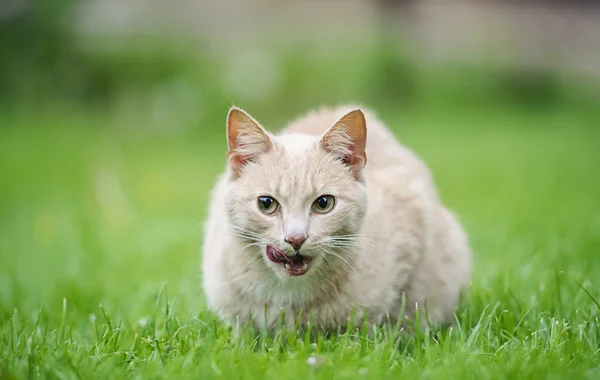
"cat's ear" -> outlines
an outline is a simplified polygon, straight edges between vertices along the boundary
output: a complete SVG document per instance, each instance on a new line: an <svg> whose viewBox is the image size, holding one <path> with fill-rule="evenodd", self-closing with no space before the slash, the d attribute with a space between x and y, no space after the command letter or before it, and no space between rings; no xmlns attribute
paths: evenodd
<svg viewBox="0 0 600 380"><path fill-rule="evenodd" d="M340 158L343 162L351 167L356 177L359 178L361 169L366 165L367 159L365 151L367 134L366 121L364 114L360 109L355 109L345 115L332 125L321 139L321 146L326 150Z"/></svg>
<svg viewBox="0 0 600 380"><path fill-rule="evenodd" d="M273 145L272 141L268 133L261 127L259 123L248 114L242 110L236 107L232 107L229 112L227 118L227 132L228 152L227 157L234 174L239 175L243 167L250 162L256 161L259 156L269 151Z"/></svg>

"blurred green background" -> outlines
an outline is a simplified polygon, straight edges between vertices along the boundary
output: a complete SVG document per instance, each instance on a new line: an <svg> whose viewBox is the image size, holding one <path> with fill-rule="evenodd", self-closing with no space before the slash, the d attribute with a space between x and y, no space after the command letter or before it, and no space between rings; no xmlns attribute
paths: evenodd
<svg viewBox="0 0 600 380"><path fill-rule="evenodd" d="M164 283L183 322L205 313L200 274L200 247L209 191L225 164L225 116L232 103L246 109L267 128L275 131L303 112L323 104L357 103L375 110L402 142L416 151L432 169L443 201L458 214L470 235L475 254L473 288L464 309L476 316L497 300L518 321L529 308L531 318L546 313L576 326L594 315L594 305L579 285L598 298L600 231L600 126L598 62L594 56L579 57L568 37L555 44L557 23L531 33L547 38L530 42L535 52L522 43L530 34L492 44L491 30L518 30L529 22L512 19L508 10L501 27L481 20L502 8L478 8L475 14L458 12L473 6L440 7L436 2L371 1L290 3L261 2L255 6L226 2L173 3L143 2L27 2L12 0L0 4L0 323L3 333L0 367L18 373L25 370L26 341L17 337L31 329L39 310L45 330L56 333L66 319L71 325L71 339L84 351L98 343L92 324L105 311L130 328L134 348L140 323L155 311L156 297ZM594 14L575 5L549 9L557 15ZM78 366L89 358L65 364L62 356L55 354L44 368ZM461 30L484 39L464 49ZM575 39L577 20L565 27ZM525 6L520 13L541 17Z"/></svg>

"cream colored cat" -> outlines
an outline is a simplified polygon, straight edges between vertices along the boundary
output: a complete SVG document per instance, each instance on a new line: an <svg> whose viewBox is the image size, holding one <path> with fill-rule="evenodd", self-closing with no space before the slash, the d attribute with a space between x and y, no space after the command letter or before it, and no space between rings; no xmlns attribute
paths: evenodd
<svg viewBox="0 0 600 380"><path fill-rule="evenodd" d="M310 318L311 325L324 329L343 327L352 315L362 319L365 308L370 322L382 323L389 317L394 323L400 314L404 292L407 317L414 317L416 307L434 323L452 322L461 289L470 282L470 252L465 234L457 221L439 200L428 169L412 152L400 145L389 131L370 113L348 107L317 110L293 122L277 136L267 132L247 113L234 107L227 116L228 166L213 192L203 249L203 282L209 304L225 321L245 323L251 316L258 326L265 326L272 330L278 326L281 310L284 314L284 323L289 329L300 314L303 324Z"/></svg>

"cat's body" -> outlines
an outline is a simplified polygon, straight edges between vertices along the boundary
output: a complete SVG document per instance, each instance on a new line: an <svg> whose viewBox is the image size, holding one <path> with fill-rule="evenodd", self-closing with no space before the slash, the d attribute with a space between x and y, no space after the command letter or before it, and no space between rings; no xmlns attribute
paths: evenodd
<svg viewBox="0 0 600 380"><path fill-rule="evenodd" d="M389 318L395 322L402 305L402 293L406 298L406 314L413 317L416 304L422 316L426 309L430 320L439 323L451 323L461 289L468 284L470 275L470 253L464 232L454 217L440 202L427 167L410 151L400 145L389 131L372 114L366 113L366 150L364 144L363 112L344 107L315 111L293 122L277 137L265 133L253 119L239 110L232 110L228 119L230 165L214 189L203 252L204 287L210 305L224 320L245 322L251 316L259 326L277 327L282 310L285 324L292 327L302 308L303 320L323 329L335 329L346 324L353 311L359 319L366 307L370 321L380 323ZM292 276L295 261L291 261L295 251L305 257L297 263L310 267L301 276ZM298 250L288 242L299 235L306 240ZM278 209L271 214L272 204L260 196L267 196L276 201ZM275 258L264 253L268 246L275 246ZM278 252L289 256L279 261ZM331 194L330 199L318 198L324 194ZM325 212L332 202L336 204Z"/></svg>

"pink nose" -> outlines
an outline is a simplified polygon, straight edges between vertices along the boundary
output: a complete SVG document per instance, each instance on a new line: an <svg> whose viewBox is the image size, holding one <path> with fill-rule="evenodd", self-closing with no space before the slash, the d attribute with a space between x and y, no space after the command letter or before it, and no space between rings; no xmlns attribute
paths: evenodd
<svg viewBox="0 0 600 380"><path fill-rule="evenodd" d="M294 234L289 236L285 238L285 241L293 247L295 251L298 251L301 247L308 237L307 235L302 233L303 234Z"/></svg>

